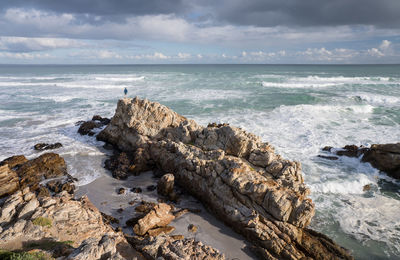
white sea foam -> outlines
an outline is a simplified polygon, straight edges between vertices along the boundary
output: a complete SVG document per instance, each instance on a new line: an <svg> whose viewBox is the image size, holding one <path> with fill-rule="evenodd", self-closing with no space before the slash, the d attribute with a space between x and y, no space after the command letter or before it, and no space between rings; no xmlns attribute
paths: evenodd
<svg viewBox="0 0 400 260"><path fill-rule="evenodd" d="M266 87L287 88L327 88L329 87L340 86L358 84L364 85L362 84L374 85L383 84L400 85L400 78L376 77L345 77L341 76L335 77L330 77L310 76L304 77L292 76L278 77L279 81L276 81L276 77L270 77L269 75L265 78L272 78L274 81L265 81L265 80L261 82L262 86Z"/></svg>
<svg viewBox="0 0 400 260"><path fill-rule="evenodd" d="M347 96L354 99L360 99L360 100L372 105L384 106L388 106L396 105L400 106L400 97L394 96L390 96L382 95L374 93L351 93Z"/></svg>

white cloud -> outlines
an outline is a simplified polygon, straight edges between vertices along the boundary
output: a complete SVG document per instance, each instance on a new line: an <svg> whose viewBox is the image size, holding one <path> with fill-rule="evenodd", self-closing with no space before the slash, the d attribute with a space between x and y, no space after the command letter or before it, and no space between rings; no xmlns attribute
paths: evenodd
<svg viewBox="0 0 400 260"><path fill-rule="evenodd" d="M52 58L52 56L48 54L28 53L20 52L22 53L0 52L0 57L3 58L17 59L22 60L26 60L41 59Z"/></svg>
<svg viewBox="0 0 400 260"><path fill-rule="evenodd" d="M369 55L376 57L382 57L386 55L378 49L376 48L370 48L372 49L368 49L368 51L367 51Z"/></svg>
<svg viewBox="0 0 400 260"><path fill-rule="evenodd" d="M39 38L17 37L0 37L0 50L9 51L21 52L22 51L26 52L33 51L39 51L52 49L63 48L70 48L83 47L86 45L85 43L70 39L54 38Z"/></svg>
<svg viewBox="0 0 400 260"><path fill-rule="evenodd" d="M391 47L391 42L387 40L383 40L380 46L379 47L380 50L385 51L389 50Z"/></svg>
<svg viewBox="0 0 400 260"><path fill-rule="evenodd" d="M178 53L178 55L177 55L179 59L187 59L191 58L191 54L187 53Z"/></svg>

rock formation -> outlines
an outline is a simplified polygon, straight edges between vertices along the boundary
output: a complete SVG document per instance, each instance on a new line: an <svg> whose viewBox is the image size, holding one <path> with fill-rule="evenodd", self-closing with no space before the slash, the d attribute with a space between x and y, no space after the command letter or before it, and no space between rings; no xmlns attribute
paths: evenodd
<svg viewBox="0 0 400 260"><path fill-rule="evenodd" d="M86 121L87 122L83 121L76 123L81 126L79 127L78 132L79 133L82 135L87 135L92 136L96 133L92 131L95 128L99 128L103 126L108 124L110 121L110 119L106 118L102 118L102 117L98 115L94 115L96 116L93 116L92 120Z"/></svg>
<svg viewBox="0 0 400 260"><path fill-rule="evenodd" d="M154 167L174 174L176 182L204 203L208 209L252 242L261 256L266 259L299 259L307 257L318 259L352 259L348 252L323 235L306 228L314 214L314 205L308 197L309 191L303 181L300 163L286 160L274 153L272 146L261 141L259 137L238 128L225 124L202 127L158 103L145 100L125 98L119 101L115 114L110 124L96 137L119 148L133 158L134 168L145 169Z"/></svg>
<svg viewBox="0 0 400 260"><path fill-rule="evenodd" d="M0 197L6 194L11 194L19 188L29 187L31 191L37 192L41 195L46 196L50 195L50 191L57 193L65 190L72 194L75 188L73 184L74 179L67 172L67 168L64 159L57 154L53 153L46 153L32 160L27 160L24 155L13 156L0 162ZM39 184L44 180L48 180L50 179L54 179L43 184Z"/></svg>
<svg viewBox="0 0 400 260"><path fill-rule="evenodd" d="M172 236L168 236L162 235L163 236L151 237L133 237L127 236L127 240L132 244L139 250L149 259L158 259L189 260L201 260L205 259L210 260L223 260L225 259L224 255L217 250L209 246L204 245L200 242L193 239L183 239Z"/></svg>
<svg viewBox="0 0 400 260"><path fill-rule="evenodd" d="M34 149L39 151L55 149L59 148L63 146L61 143L47 144L49 143L39 143L35 145L34 144Z"/></svg>
<svg viewBox="0 0 400 260"><path fill-rule="evenodd" d="M338 155L342 156L342 155L350 157L360 157L362 154L362 161L370 163L374 167L381 171L386 172L390 176L397 179L400 179L400 143L393 144L374 144L369 148L363 146L359 147L355 145L347 145L341 149L337 149L333 150L332 147L324 147L323 150L326 151L333 152Z"/></svg>

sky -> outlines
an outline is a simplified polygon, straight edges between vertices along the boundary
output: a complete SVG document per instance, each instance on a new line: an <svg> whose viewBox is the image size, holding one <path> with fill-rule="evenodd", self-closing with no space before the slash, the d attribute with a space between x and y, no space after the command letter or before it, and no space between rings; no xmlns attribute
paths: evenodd
<svg viewBox="0 0 400 260"><path fill-rule="evenodd" d="M400 63L400 0L197 0L5 0L0 2L0 63L6 64L182 64L234 63L243 64L360 64Z"/></svg>

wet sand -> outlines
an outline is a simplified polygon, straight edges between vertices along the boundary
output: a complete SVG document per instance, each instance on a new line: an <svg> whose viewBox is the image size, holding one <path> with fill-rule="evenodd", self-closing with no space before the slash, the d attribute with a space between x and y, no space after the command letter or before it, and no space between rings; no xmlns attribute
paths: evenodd
<svg viewBox="0 0 400 260"><path fill-rule="evenodd" d="M89 184L77 188L76 197L86 195L99 210L120 220L120 225L125 233L129 234L133 234L132 228L128 227L124 227L127 220L135 216L135 208L142 200L152 202L157 202L157 190L149 191L145 188L150 185L157 185L158 178L154 177L152 172L146 172L138 176L131 176L126 180L117 180L106 174L102 174L102 176ZM187 195L181 197L180 202L173 204L177 208L190 208L202 210L200 213L188 213L174 220L170 225L177 229L170 234L178 235L177 234L183 235L187 238L193 238L213 247L224 253L227 259L239 259L244 260L251 259L255 259L256 255L251 250L250 243L246 242L242 236L233 231L222 222L213 216L203 207L201 203L192 196ZM191 223L199 228L195 233L188 231L188 227ZM135 193L129 190L134 187L141 187L142 193ZM118 194L118 189L124 187L126 190L125 194ZM135 204L129 205L133 200ZM122 213L118 209L123 209Z"/></svg>

